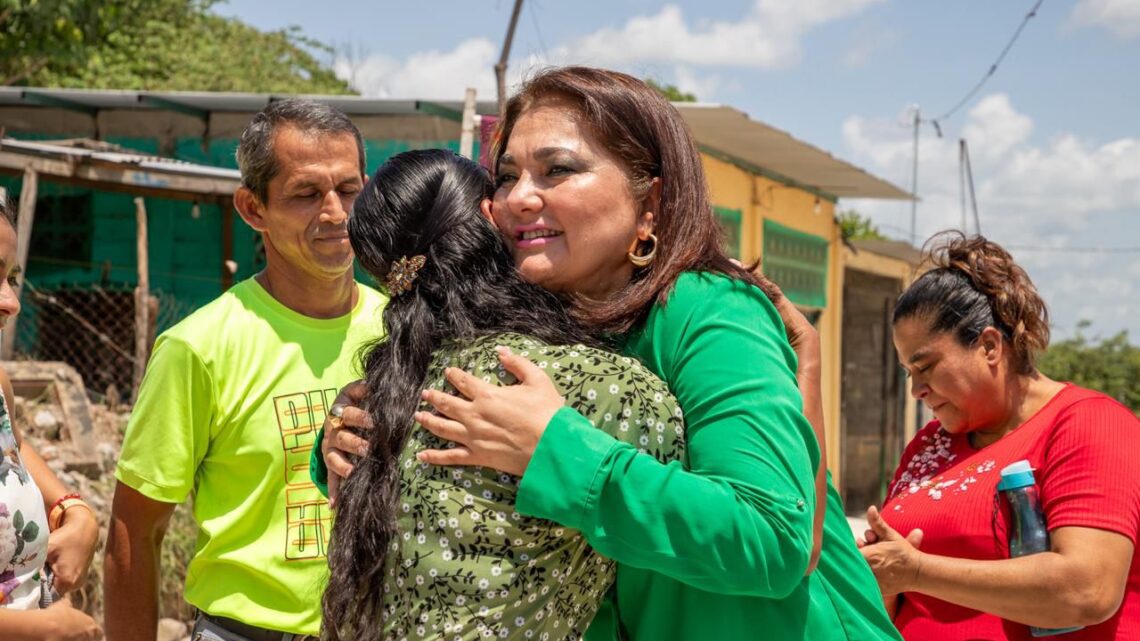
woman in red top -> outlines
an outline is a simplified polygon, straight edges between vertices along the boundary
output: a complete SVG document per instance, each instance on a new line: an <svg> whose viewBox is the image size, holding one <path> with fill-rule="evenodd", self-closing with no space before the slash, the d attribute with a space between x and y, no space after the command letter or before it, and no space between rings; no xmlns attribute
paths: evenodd
<svg viewBox="0 0 1140 641"><path fill-rule="evenodd" d="M905 451L882 510L868 509L870 528L860 546L878 581L897 626L907 640L1030 639L1029 626L1048 628L1085 627L1058 637L1067 641L1140 639L1140 580L1135 551L1140 519L1140 424L1133 413L1105 395L1047 378L1034 368L1034 356L1048 344L1048 317L1045 305L1026 274L1001 247L980 237L957 236L933 253L934 268L916 281L899 299L893 317L895 347L912 380L912 393L932 410L936 418L917 434ZM1050 551L1012 559L1008 555L1009 511L995 492L1001 468L1024 458L1033 466L1051 539Z"/></svg>

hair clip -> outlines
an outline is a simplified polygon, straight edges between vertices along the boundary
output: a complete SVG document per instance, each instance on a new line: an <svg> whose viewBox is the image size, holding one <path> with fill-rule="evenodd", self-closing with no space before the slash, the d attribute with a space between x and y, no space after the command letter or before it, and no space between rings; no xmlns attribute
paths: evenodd
<svg viewBox="0 0 1140 641"><path fill-rule="evenodd" d="M425 255L416 255L409 258L405 256L396 261L393 261L390 270L386 277L386 287L390 296L397 296L410 290L419 270L425 265L426 259Z"/></svg>

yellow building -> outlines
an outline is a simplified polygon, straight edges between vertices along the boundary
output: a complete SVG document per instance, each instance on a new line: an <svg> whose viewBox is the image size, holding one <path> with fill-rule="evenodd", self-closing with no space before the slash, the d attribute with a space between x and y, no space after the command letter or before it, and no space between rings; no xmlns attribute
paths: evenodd
<svg viewBox="0 0 1140 641"><path fill-rule="evenodd" d="M859 489L881 487L884 467L893 471L898 455L892 438L871 439L864 434L883 434L882 417L872 416L867 423L852 424L844 412L847 393L859 393L844 377L849 362L845 358L844 339L852 320L845 317L845 277L851 268L893 280L898 286L892 289L891 301L909 281L914 256L880 256L871 248L853 251L841 236L835 209L839 198L910 199L909 193L786 133L759 122L728 106L676 103L699 144L714 206L726 233L726 243L731 254L747 263L762 259L763 270L816 325L823 345L823 395L828 446L828 465L852 510L859 510L875 490ZM909 425L914 403L909 402L910 411L886 412L892 425ZM900 386L887 398L877 399L884 410L908 396ZM884 364L894 354L888 340L876 343Z"/></svg>

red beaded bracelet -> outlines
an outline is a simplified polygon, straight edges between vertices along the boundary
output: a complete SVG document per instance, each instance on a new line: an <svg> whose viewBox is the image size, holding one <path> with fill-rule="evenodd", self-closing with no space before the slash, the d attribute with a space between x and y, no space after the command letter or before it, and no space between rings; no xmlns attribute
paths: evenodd
<svg viewBox="0 0 1140 641"><path fill-rule="evenodd" d="M62 496L53 503L49 511L48 516L49 530L57 530L67 509L72 507L81 506L93 513L89 505L83 501L80 495L76 493L70 493Z"/></svg>

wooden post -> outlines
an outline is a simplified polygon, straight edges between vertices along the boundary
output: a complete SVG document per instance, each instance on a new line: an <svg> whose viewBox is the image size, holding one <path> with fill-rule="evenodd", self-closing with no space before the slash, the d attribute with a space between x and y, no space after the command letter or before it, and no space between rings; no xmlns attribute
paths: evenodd
<svg viewBox="0 0 1140 641"><path fill-rule="evenodd" d="M504 42L499 61L495 64L494 69L496 76L498 96L498 112L500 117L505 116L506 94L506 75L507 65L518 20L523 0L515 0L508 29Z"/></svg>
<svg viewBox="0 0 1140 641"><path fill-rule="evenodd" d="M142 381L149 352L150 319L149 308L149 278L147 216L144 199L137 196L134 200L136 208L136 223L137 267L138 283L134 293L135 311L135 340L133 382L133 391L132 398L137 398L137 393Z"/></svg>
<svg viewBox="0 0 1140 641"><path fill-rule="evenodd" d="M233 256L233 216L234 206L231 198L220 198L217 203L221 213L222 264L221 280L222 284L221 293L229 289L233 283L237 266Z"/></svg>
<svg viewBox="0 0 1140 641"><path fill-rule="evenodd" d="M26 271L30 240L33 226L38 187L38 175L35 169L25 169L21 189L17 217L17 260L22 276L26 277ZM11 360L13 356L17 325L19 315L9 319L3 334L3 339L0 345L0 356L5 360Z"/></svg>
<svg viewBox="0 0 1140 641"><path fill-rule="evenodd" d="M464 108L462 114L462 122L459 155L472 160L473 156L476 101L476 90L470 87L466 89L465 95Z"/></svg>

